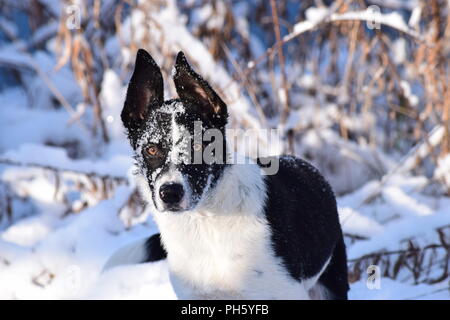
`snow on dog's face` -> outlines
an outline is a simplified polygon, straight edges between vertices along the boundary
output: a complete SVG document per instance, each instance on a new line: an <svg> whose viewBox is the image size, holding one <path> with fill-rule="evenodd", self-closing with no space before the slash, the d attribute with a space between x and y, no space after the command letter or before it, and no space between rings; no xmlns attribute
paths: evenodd
<svg viewBox="0 0 450 320"><path fill-rule="evenodd" d="M226 148L225 139L225 127L227 120L226 105L208 84L189 66L182 51L177 56L173 78L179 99L163 101L163 81L161 71L152 58L145 50L140 49L137 54L135 69L130 81L124 106L121 116L124 125L127 129L129 139L134 151L140 175L145 179L150 191L153 204L158 211L184 211L194 209L219 178L225 167Z"/></svg>

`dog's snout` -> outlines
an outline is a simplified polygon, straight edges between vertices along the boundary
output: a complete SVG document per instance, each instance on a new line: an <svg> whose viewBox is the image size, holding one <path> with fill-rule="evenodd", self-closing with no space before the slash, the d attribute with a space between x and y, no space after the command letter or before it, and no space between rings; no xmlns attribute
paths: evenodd
<svg viewBox="0 0 450 320"><path fill-rule="evenodd" d="M165 183L160 187L159 192L160 197L163 202L168 205L175 205L179 203L182 199L184 195L184 190L182 185L178 183Z"/></svg>

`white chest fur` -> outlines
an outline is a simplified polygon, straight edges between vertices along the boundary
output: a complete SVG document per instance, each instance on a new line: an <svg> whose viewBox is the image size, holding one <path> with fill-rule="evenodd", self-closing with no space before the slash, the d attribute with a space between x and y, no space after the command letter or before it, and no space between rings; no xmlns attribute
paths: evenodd
<svg viewBox="0 0 450 320"><path fill-rule="evenodd" d="M266 195L265 184L257 166L247 165L241 166L237 165L229 168L217 185L195 212L186 212L178 214L155 212L155 219L160 229L163 242L167 250L172 283L178 296L183 299L308 299L307 289L304 284L294 280L288 275L279 258L275 257L271 245L268 224L262 212Z"/></svg>
<svg viewBox="0 0 450 320"><path fill-rule="evenodd" d="M219 216L191 217L186 216L174 221L173 217L159 222L163 241L167 249L172 282L176 291L180 298L229 299L296 299L307 298L303 286L289 277L286 272L281 266L278 258L274 257L270 248L269 233L263 221L250 217L240 217L236 216L228 217Z"/></svg>

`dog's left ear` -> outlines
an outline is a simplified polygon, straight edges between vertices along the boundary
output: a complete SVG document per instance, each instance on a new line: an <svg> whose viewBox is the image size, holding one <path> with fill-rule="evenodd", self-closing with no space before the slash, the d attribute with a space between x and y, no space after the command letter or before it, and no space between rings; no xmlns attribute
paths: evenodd
<svg viewBox="0 0 450 320"><path fill-rule="evenodd" d="M175 84L176 90L180 98L183 102L187 102L197 106L202 114L215 126L221 128L225 127L228 117L226 105L218 95L203 78L194 71L189 65L183 52L179 52L176 59L175 68L175 73L173 77Z"/></svg>

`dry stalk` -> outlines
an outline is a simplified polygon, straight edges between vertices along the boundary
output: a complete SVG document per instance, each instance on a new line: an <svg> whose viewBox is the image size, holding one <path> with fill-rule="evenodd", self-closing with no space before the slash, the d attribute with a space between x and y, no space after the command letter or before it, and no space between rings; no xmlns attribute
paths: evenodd
<svg viewBox="0 0 450 320"><path fill-rule="evenodd" d="M280 72L281 76L282 88L283 92L282 95L282 99L277 99L282 103L283 107L280 120L281 124L285 123L288 117L290 104L289 91L286 74L285 60L283 50L283 44L281 40L281 35L279 21L277 6L274 0L270 0L270 3L272 12L273 24L276 41L276 45L278 56ZM280 93L277 91L276 96L280 97Z"/></svg>

